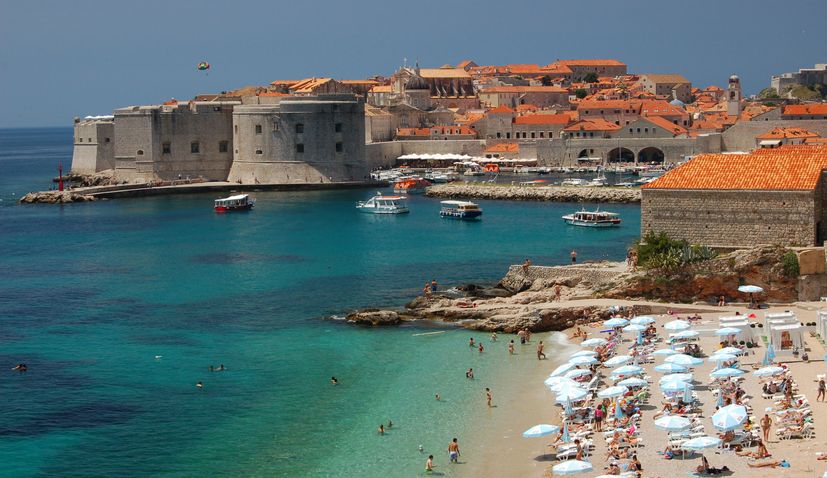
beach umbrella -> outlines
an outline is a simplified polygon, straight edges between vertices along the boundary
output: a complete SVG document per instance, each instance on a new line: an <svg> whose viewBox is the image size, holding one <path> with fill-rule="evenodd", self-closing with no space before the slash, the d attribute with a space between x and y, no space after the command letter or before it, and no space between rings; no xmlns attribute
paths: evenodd
<svg viewBox="0 0 827 478"><path fill-rule="evenodd" d="M650 316L639 316L632 318L630 321L631 324L642 325L647 325L655 322L654 318Z"/></svg>
<svg viewBox="0 0 827 478"><path fill-rule="evenodd" d="M592 465L588 462L577 460L567 460L552 467L552 471L554 475L570 475L592 471Z"/></svg>
<svg viewBox="0 0 827 478"><path fill-rule="evenodd" d="M665 363L669 363L673 364L680 365L687 367L692 367L700 365L703 363L703 359L693 357L689 355L683 354L677 354L666 357L664 360Z"/></svg>
<svg viewBox="0 0 827 478"><path fill-rule="evenodd" d="M737 355L725 353L716 353L708 359L717 363L724 362L733 361L738 359Z"/></svg>
<svg viewBox="0 0 827 478"><path fill-rule="evenodd" d="M551 372L550 376L552 377L557 376L561 376L565 373L575 368L575 365L570 363L564 363L556 368L555 370Z"/></svg>
<svg viewBox="0 0 827 478"><path fill-rule="evenodd" d="M722 390L719 387L718 391L716 403L716 407L720 409L720 408L724 406L724 399Z"/></svg>
<svg viewBox="0 0 827 478"><path fill-rule="evenodd" d="M633 365L625 365L612 371L611 375L616 376L624 375L622 376L631 375L635 375L643 373L643 368L639 366Z"/></svg>
<svg viewBox="0 0 827 478"><path fill-rule="evenodd" d="M582 347L595 347L605 345L608 341L602 338L590 338L580 343L581 348Z"/></svg>
<svg viewBox="0 0 827 478"><path fill-rule="evenodd" d="M632 324L631 324L624 327L623 327L622 331L625 332L629 333L634 332L638 332L638 333L643 331L647 329L644 325Z"/></svg>
<svg viewBox="0 0 827 478"><path fill-rule="evenodd" d="M630 321L619 317L615 317L617 318L612 318L604 321L603 325L611 328L622 327L628 325Z"/></svg>
<svg viewBox="0 0 827 478"><path fill-rule="evenodd" d="M526 438L535 438L547 436L558 432L560 429L558 426L546 424L540 424L534 426L523 432L522 436Z"/></svg>
<svg viewBox="0 0 827 478"><path fill-rule="evenodd" d="M586 375L590 375L591 373L592 372L586 369L575 369L565 373L564 378L574 379L575 378Z"/></svg>
<svg viewBox="0 0 827 478"><path fill-rule="evenodd" d="M767 347L766 354L770 363L772 363L773 362L775 358L775 354L774 347L772 343L770 343Z"/></svg>
<svg viewBox="0 0 827 478"><path fill-rule="evenodd" d="M680 431L687 430L691 425L691 419L675 415L668 415L656 419L654 423L657 428L669 431Z"/></svg>
<svg viewBox="0 0 827 478"><path fill-rule="evenodd" d="M746 372L735 368L724 368L715 371L710 374L710 377L717 379L722 378L726 378L737 377L742 375Z"/></svg>
<svg viewBox="0 0 827 478"><path fill-rule="evenodd" d="M563 433L561 437L561 441L564 443L568 443L571 441L568 424L567 422L564 422Z"/></svg>
<svg viewBox="0 0 827 478"><path fill-rule="evenodd" d="M671 331L678 331L685 330L691 327L691 324L688 322L683 320L677 319L664 324L664 329Z"/></svg>
<svg viewBox="0 0 827 478"><path fill-rule="evenodd" d="M716 447L721 444L721 440L717 437L705 436L701 436L687 441L680 445L682 449L693 450L699 450Z"/></svg>
<svg viewBox="0 0 827 478"><path fill-rule="evenodd" d="M742 332L742 330L734 327L725 327L718 329L715 331L715 335L720 337L721 336L725 336L736 335Z"/></svg>
<svg viewBox="0 0 827 478"><path fill-rule="evenodd" d="M688 387L692 387L692 385L686 382L682 381L668 381L662 382L659 385L662 391L667 392L680 392L684 391Z"/></svg>
<svg viewBox="0 0 827 478"><path fill-rule="evenodd" d="M752 285L743 285L738 287L738 291L744 293L760 293L764 291L764 289L758 286Z"/></svg>
<svg viewBox="0 0 827 478"><path fill-rule="evenodd" d="M625 386L618 385L609 387L598 392L597 395L600 398L612 398L622 396L628 392L628 388Z"/></svg>
<svg viewBox="0 0 827 478"><path fill-rule="evenodd" d="M620 381L616 384L627 387L644 387L648 386L648 381L635 377L631 377Z"/></svg>
<svg viewBox="0 0 827 478"><path fill-rule="evenodd" d="M712 424L720 430L725 431L733 430L742 426L748 415L746 408L742 405L733 404L720 408L712 417Z"/></svg>
<svg viewBox="0 0 827 478"><path fill-rule="evenodd" d="M652 351L652 355L659 356L668 356L677 354L678 352L675 351L671 349L660 349L653 352Z"/></svg>
<svg viewBox="0 0 827 478"><path fill-rule="evenodd" d="M786 370L781 367L775 366L767 366L769 367L764 367L753 372L754 375L760 377L772 376L780 374Z"/></svg>
<svg viewBox="0 0 827 478"><path fill-rule="evenodd" d="M669 363L666 363L655 366L654 369L655 371L668 374L675 373L685 372L689 369L687 367L677 364Z"/></svg>
<svg viewBox="0 0 827 478"><path fill-rule="evenodd" d="M673 335L674 338L679 339L688 339L695 338L699 336L699 332L698 331L690 330L684 330Z"/></svg>
<svg viewBox="0 0 827 478"><path fill-rule="evenodd" d="M675 373L666 375L660 378L659 383L664 383L670 381L679 381L691 383L694 379L693 373Z"/></svg>
<svg viewBox="0 0 827 478"><path fill-rule="evenodd" d="M544 383L547 386L553 391L563 385L579 386L578 382L575 381L568 377L560 376L553 376L555 377L550 377L545 380Z"/></svg>
<svg viewBox="0 0 827 478"><path fill-rule="evenodd" d="M602 365L609 367L613 367L625 364L632 360L632 357L627 355L619 355L606 360Z"/></svg>
<svg viewBox="0 0 827 478"><path fill-rule="evenodd" d="M744 353L745 352L741 349L736 347L724 347L713 352L713 355L724 353L736 355L740 355Z"/></svg>
<svg viewBox="0 0 827 478"><path fill-rule="evenodd" d="M570 355L570 359L571 358L582 356L594 356L598 355L598 353L594 351L588 350L582 350L584 351L579 351L574 353Z"/></svg>
<svg viewBox="0 0 827 478"><path fill-rule="evenodd" d="M573 386L562 386L554 391L557 403L564 404L581 400L587 396L588 392L581 388Z"/></svg>
<svg viewBox="0 0 827 478"><path fill-rule="evenodd" d="M576 366L586 365L590 365L595 364L599 362L595 357L589 356L579 356L573 357L568 362Z"/></svg>

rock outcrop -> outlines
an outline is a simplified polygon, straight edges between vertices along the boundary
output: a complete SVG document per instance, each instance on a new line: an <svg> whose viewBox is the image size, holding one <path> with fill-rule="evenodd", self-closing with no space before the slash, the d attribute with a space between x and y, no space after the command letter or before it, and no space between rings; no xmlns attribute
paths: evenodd
<svg viewBox="0 0 827 478"><path fill-rule="evenodd" d="M551 186L512 186L482 183L452 183L450 184L440 184L428 188L426 195L431 197L450 198L544 201L575 202L635 203L641 201L641 194L640 189L604 187L573 187Z"/></svg>
<svg viewBox="0 0 827 478"><path fill-rule="evenodd" d="M399 313L394 311L388 310L368 309L366 310L360 311L348 314L346 318L347 322L356 324L373 326L396 325L400 323L402 319Z"/></svg>
<svg viewBox="0 0 827 478"><path fill-rule="evenodd" d="M68 190L62 191L54 191L32 192L27 194L20 199L18 203L25 204L43 203L46 204L57 204L94 201L97 199L93 196L79 193Z"/></svg>

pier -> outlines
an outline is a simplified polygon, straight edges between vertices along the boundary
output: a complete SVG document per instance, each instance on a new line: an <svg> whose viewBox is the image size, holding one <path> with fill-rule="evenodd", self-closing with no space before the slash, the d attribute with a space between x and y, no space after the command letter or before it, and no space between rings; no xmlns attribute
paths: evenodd
<svg viewBox="0 0 827 478"><path fill-rule="evenodd" d="M436 185L429 188L426 193L428 197L506 200L541 201L572 202L632 203L639 203L641 199L640 189L632 188L598 187L537 186L533 185L507 185L483 183L452 183Z"/></svg>

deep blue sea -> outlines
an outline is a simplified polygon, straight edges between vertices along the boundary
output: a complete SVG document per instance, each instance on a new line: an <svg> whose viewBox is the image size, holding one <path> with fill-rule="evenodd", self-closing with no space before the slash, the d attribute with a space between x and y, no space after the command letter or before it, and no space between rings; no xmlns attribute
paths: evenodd
<svg viewBox="0 0 827 478"><path fill-rule="evenodd" d="M622 214L623 226L612 231L565 227L559 216L579 207L572 204L482 201L484 220L473 223L438 218L438 201L414 196L410 215L381 217L357 213L354 202L372 196L373 190L257 194L257 208L249 213L214 215L211 195L125 199L59 206L15 204L29 190L47 190L61 160L67 169L71 162L72 130L64 129L0 129L0 447L0 476L348 476L385 477L421 475L424 460L416 447L442 451L452 436L467 428L466 401L479 396L484 378L503 369L497 354L469 354L465 330L422 336L425 325L370 330L320 318L366 306L399 306L419 293L432 277L442 285L497 282L510 265L530 257L535 264L565 263L573 247L581 260L620 259L639 232L639 206L615 204L607 208ZM392 417L396 426L380 438L375 428ZM468 383L461 374L474 366L478 380ZM10 371L20 361L29 365L26 374ZM226 372L209 372L208 366L225 364ZM333 374L341 380L337 387L328 382ZM436 390L446 399L435 405Z"/></svg>

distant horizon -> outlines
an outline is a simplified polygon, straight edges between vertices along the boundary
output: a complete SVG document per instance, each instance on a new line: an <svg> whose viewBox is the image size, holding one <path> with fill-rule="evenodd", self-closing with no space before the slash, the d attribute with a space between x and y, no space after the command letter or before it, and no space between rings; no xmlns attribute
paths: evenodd
<svg viewBox="0 0 827 478"><path fill-rule="evenodd" d="M827 16L827 1L793 0L784 4L797 14L773 17L770 29L766 12L778 8L770 0L672 5L654 0L639 0L633 8L604 0L597 0L586 7L572 3L554 4L537 0L520 0L504 6L491 0L481 0L473 5L426 0L414 7L401 7L377 0L357 0L348 4L322 0L309 5L294 3L279 5L263 0L244 0L230 9L216 1L181 0L173 3L151 0L133 5L93 0L80 6L52 0L33 4L0 0L0 67L4 72L0 86L0 128L71 125L72 118L111 113L117 107L160 103L171 98L190 99L196 95L267 83L279 79L299 79L317 76L351 80L391 74L407 59L410 66L418 60L421 67L437 67L470 59L481 65L528 63L547 64L559 59L611 58L625 62L631 73L672 73L684 75L694 86L725 85L729 75L738 74L747 96L769 86L771 76L827 62L820 21ZM209 73L197 71L199 61L211 63Z"/></svg>

